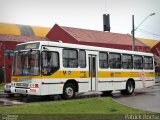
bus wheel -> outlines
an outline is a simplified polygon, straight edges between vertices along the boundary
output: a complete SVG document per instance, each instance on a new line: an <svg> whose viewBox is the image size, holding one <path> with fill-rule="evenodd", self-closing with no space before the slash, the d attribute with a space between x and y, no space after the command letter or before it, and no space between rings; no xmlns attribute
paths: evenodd
<svg viewBox="0 0 160 120"><path fill-rule="evenodd" d="M135 87L134 82L131 80L129 80L126 85L126 89L121 91L122 94L127 95L132 95L134 91Z"/></svg>
<svg viewBox="0 0 160 120"><path fill-rule="evenodd" d="M63 94L63 98L66 99L71 99L75 97L75 88L73 84L72 83L68 83L64 85Z"/></svg>

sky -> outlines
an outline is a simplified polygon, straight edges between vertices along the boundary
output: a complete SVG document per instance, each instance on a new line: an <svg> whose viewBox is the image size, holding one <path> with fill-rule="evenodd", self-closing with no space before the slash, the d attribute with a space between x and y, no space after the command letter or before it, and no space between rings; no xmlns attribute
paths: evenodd
<svg viewBox="0 0 160 120"><path fill-rule="evenodd" d="M132 15L134 15L135 23L135 28L148 16L152 13L157 13L153 16L151 16L146 19L143 24L141 24L135 32L135 37L153 39L160 40L160 0L0 0L0 22L19 24L25 25L29 25L49 27L53 27L55 23L61 26L73 27L77 28L88 29L94 30L103 31L103 14L110 14L110 20L111 32L127 34L131 34L132 26Z"/></svg>

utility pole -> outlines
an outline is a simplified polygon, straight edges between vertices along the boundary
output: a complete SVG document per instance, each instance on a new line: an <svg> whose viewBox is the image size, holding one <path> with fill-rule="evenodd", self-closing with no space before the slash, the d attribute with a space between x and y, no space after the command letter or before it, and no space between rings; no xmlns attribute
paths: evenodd
<svg viewBox="0 0 160 120"><path fill-rule="evenodd" d="M151 16L155 15L157 13L151 13L150 15L146 16L144 20L136 27L134 25L134 15L132 15L132 31L131 31L133 43L132 45L132 49L134 52L136 47L135 46L135 32L147 19Z"/></svg>
<svg viewBox="0 0 160 120"><path fill-rule="evenodd" d="M134 15L132 15L132 36L133 42L132 47L132 51L135 51L135 34L134 21Z"/></svg>

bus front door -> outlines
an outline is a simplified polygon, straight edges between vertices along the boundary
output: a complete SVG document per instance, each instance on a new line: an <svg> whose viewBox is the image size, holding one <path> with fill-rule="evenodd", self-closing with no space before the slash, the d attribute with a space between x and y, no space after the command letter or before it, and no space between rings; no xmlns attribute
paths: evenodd
<svg viewBox="0 0 160 120"><path fill-rule="evenodd" d="M90 84L90 90L92 91L96 91L97 87L97 59L96 55L89 55L89 70Z"/></svg>

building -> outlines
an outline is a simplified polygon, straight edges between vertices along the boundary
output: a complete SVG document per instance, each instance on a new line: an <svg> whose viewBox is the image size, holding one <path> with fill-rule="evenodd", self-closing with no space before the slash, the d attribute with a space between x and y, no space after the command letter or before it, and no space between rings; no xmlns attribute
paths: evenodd
<svg viewBox="0 0 160 120"><path fill-rule="evenodd" d="M131 36L127 34L123 34L107 32L97 31L93 30L89 30L77 28L66 27L62 27L56 24L53 27L46 36L49 40L54 41L61 40L62 42L69 43L79 44L95 46L103 47L114 48L120 49L131 50L132 48L132 36ZM138 40L136 40L135 43L136 47L136 51L141 51L150 52L150 47L149 47L143 43Z"/></svg>
<svg viewBox="0 0 160 120"><path fill-rule="evenodd" d="M152 53L156 54L155 55L156 67L155 68L157 78L156 76L157 79L157 82L160 82L160 78L159 80L160 76L160 42L159 42L151 49Z"/></svg>
<svg viewBox="0 0 160 120"><path fill-rule="evenodd" d="M0 75L4 70L5 68L6 74L3 78L2 74L0 77L0 81L10 82L11 77L11 73L13 57L13 51L18 43L26 42L36 40L42 40L48 32L51 29L47 28L46 28L34 26L18 25L16 24L0 23L0 69L1 71Z"/></svg>
<svg viewBox="0 0 160 120"><path fill-rule="evenodd" d="M35 26L21 25L4 23L0 23L0 72L3 72L5 68L6 74L6 82L10 82L11 76L12 63L13 59L13 55L12 53L15 48L15 46L19 43L37 40L43 40L44 38L48 38L45 40L55 41L59 40L63 42L70 43L87 45L104 47L122 49L131 50L132 46L132 36L131 36L127 34L123 34L107 32L97 31L93 30L89 30L77 28L66 27L62 27L56 24L54 25L52 29L48 28ZM149 47L143 43L138 40L136 40L136 49L137 51L141 51L150 52L150 47ZM1 74L0 78L0 82L2 78L4 82L4 79ZM3 67L3 71L2 70Z"/></svg>
<svg viewBox="0 0 160 120"><path fill-rule="evenodd" d="M155 55L160 57L160 42L159 42L154 46L152 47L151 52L155 54Z"/></svg>
<svg viewBox="0 0 160 120"><path fill-rule="evenodd" d="M152 48L160 41L158 40L148 39L142 38L138 38L139 42L140 41L151 48Z"/></svg>

